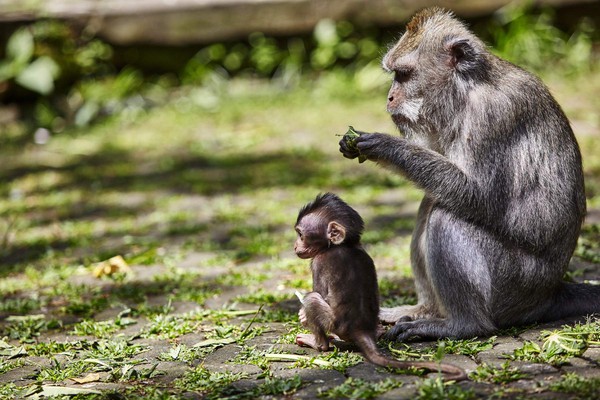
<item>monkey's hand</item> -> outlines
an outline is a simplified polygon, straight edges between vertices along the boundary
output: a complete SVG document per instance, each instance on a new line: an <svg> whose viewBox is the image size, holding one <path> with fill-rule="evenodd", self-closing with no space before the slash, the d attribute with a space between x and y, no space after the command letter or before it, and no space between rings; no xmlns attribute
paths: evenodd
<svg viewBox="0 0 600 400"><path fill-rule="evenodd" d="M344 157L351 159L361 156L356 146L356 139L365 133L360 131L356 131L353 127L349 127L349 130L339 142L340 150ZM358 159L360 161L362 157Z"/></svg>
<svg viewBox="0 0 600 400"><path fill-rule="evenodd" d="M371 161L378 162L384 162L393 157L395 151L405 143L405 139L381 133L364 133L355 139L356 145L359 154Z"/></svg>
<svg viewBox="0 0 600 400"><path fill-rule="evenodd" d="M299 311L298 315L299 317L300 322L302 326L307 327L307 318L306 314L305 309L303 306Z"/></svg>

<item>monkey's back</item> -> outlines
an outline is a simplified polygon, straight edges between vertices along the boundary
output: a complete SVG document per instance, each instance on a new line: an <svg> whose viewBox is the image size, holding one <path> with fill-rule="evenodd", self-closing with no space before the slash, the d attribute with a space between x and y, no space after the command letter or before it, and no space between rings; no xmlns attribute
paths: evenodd
<svg viewBox="0 0 600 400"><path fill-rule="evenodd" d="M343 339L350 339L353 334L358 331L365 332L375 332L378 323L379 305L379 295L376 272L373 260L361 247L337 246L330 249L327 253L327 259L334 261L322 265L318 265L318 269L314 269L312 273L320 275L314 281L328 282L325 287L314 287L314 290L320 293L331 307L334 314L334 332Z"/></svg>
<svg viewBox="0 0 600 400"><path fill-rule="evenodd" d="M579 148L564 112L540 80L520 68L494 57L493 69L496 73L496 86L480 86L468 97L463 116L462 136L457 136L454 146L447 156L470 176L486 199L479 207L455 209L433 203L425 219L428 248L426 259L441 292L447 291L442 282L454 282L462 274L477 294L467 306L462 306L461 314L470 313L469 307L488 310L491 322L498 327L538 320L548 306L548 300L562 283L562 277L575 247L585 209L584 185Z"/></svg>

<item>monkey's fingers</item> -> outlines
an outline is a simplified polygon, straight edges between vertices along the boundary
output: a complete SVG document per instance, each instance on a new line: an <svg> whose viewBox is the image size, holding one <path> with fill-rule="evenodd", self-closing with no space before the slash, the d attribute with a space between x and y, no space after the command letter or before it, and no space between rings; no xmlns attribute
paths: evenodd
<svg viewBox="0 0 600 400"><path fill-rule="evenodd" d="M389 135L382 134L378 133L367 133L356 138L356 146L360 155L372 161L376 161L381 158L382 152L388 151L393 143L389 143Z"/></svg>
<svg viewBox="0 0 600 400"><path fill-rule="evenodd" d="M343 139L339 141L339 150L343 155L344 157L349 159L353 159L359 156L360 155L359 151L355 148L350 148L347 142Z"/></svg>
<svg viewBox="0 0 600 400"><path fill-rule="evenodd" d="M396 326L393 326L385 332L380 338L384 340L391 341L395 341L398 334L400 333Z"/></svg>
<svg viewBox="0 0 600 400"><path fill-rule="evenodd" d="M407 339L412 336L410 333L410 328L413 322L398 322L386 332L382 337L386 340L393 341L403 341Z"/></svg>
<svg viewBox="0 0 600 400"><path fill-rule="evenodd" d="M361 154L363 154L363 150L367 151L375 148L379 146L382 141L382 134L365 134L355 139L356 146Z"/></svg>

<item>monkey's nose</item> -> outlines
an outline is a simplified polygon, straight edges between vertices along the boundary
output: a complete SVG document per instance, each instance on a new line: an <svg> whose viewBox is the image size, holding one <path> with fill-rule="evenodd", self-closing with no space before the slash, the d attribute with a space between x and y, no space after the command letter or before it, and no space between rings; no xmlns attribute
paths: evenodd
<svg viewBox="0 0 600 400"><path fill-rule="evenodd" d="M389 98L388 96L388 101L391 102L395 99L393 98L395 97L391 96Z"/></svg>

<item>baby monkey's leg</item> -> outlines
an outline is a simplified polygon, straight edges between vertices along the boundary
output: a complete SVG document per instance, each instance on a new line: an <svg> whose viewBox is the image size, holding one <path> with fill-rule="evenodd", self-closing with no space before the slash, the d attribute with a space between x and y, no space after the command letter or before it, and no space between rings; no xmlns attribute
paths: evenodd
<svg viewBox="0 0 600 400"><path fill-rule="evenodd" d="M311 330L312 334L298 334L296 338L296 343L301 346L306 346L321 351L325 351L329 349L329 339L327 335L333 326L334 316L333 311L329 305L318 292L312 292L305 295L303 306L299 313L300 320L303 326Z"/></svg>

